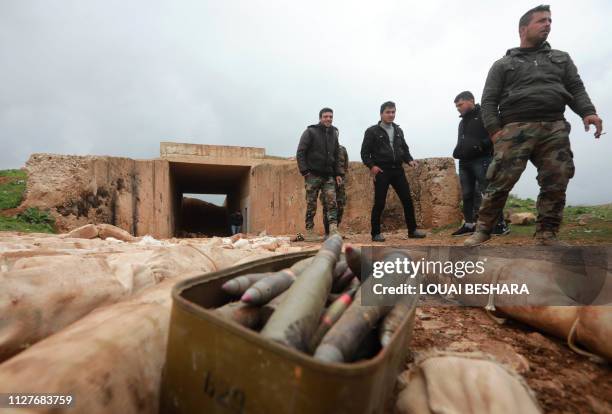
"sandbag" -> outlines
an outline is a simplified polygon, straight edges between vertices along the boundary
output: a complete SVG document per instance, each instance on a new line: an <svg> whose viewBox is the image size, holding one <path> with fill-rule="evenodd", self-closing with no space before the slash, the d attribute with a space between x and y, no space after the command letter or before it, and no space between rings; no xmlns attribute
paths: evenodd
<svg viewBox="0 0 612 414"><path fill-rule="evenodd" d="M171 290L177 280L201 274L199 270L195 273L184 273L147 289L127 300L99 308L61 331L39 342L0 365L0 393L38 393L73 394L76 406L61 408L39 408L38 413L90 413L158 413L159 389L166 348L171 304ZM200 253L214 259L218 269L272 255L263 250L236 251L217 248L207 250L199 246Z"/></svg>
<svg viewBox="0 0 612 414"><path fill-rule="evenodd" d="M160 247L148 247L129 244L126 252L106 252L93 249L64 250L64 254L59 255L22 257L14 260L3 260L8 271L0 272L0 362L19 352L30 345L56 332L100 306L116 302L164 280L186 273L198 272L203 273L234 264L242 258L247 258L256 252L261 255L263 250L247 250L236 252L218 247L208 247L206 242L184 243ZM97 240L97 246L108 246L108 242ZM49 242L66 243L56 239L44 239Z"/></svg>
<svg viewBox="0 0 612 414"><path fill-rule="evenodd" d="M117 279L109 277L110 268L103 258L86 258L75 256L64 255L32 258L22 265L17 264L11 271L0 274L0 350L0 361L4 360L37 341L57 331L80 318L98 306L115 302L126 295L127 290Z"/></svg>
<svg viewBox="0 0 612 414"><path fill-rule="evenodd" d="M533 414L542 412L536 399L522 377L483 354L477 353L461 353L437 352L419 358L411 369L402 376L406 377L406 388L400 393L396 402L396 410L401 414L415 414L440 413L451 414L514 413Z"/></svg>
<svg viewBox="0 0 612 414"><path fill-rule="evenodd" d="M579 309L574 329L569 333L568 342L572 349L580 353L575 344L576 341L590 351L612 362L612 341L609 339L612 338L612 304L606 306L587 306Z"/></svg>

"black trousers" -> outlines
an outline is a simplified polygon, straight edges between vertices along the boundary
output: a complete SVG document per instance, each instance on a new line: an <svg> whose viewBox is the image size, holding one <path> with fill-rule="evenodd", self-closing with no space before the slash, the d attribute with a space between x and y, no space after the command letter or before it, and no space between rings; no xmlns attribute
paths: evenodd
<svg viewBox="0 0 612 414"><path fill-rule="evenodd" d="M374 204L371 215L371 232L372 236L380 233L380 219L385 206L386 198L389 186L390 184L397 194L403 206L406 225L409 233L411 233L417 228L416 223L413 204L408 183L403 168L394 168L396 169L387 168L377 175L374 184Z"/></svg>

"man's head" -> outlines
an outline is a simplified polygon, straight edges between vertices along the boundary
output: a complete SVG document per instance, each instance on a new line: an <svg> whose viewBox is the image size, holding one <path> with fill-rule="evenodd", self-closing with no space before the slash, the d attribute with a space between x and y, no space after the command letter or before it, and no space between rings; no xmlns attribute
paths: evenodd
<svg viewBox="0 0 612 414"><path fill-rule="evenodd" d="M541 5L527 11L520 19L519 24L519 33L522 46L533 47L538 46L546 41L551 29L551 14L549 5Z"/></svg>
<svg viewBox="0 0 612 414"><path fill-rule="evenodd" d="M475 99L473 94L469 91L463 91L456 96L454 102L456 108L461 115L464 115L470 111L475 108Z"/></svg>
<svg viewBox="0 0 612 414"><path fill-rule="evenodd" d="M333 110L330 108L325 108L321 109L319 113L319 119L320 123L326 127L330 127L332 125L333 119Z"/></svg>
<svg viewBox="0 0 612 414"><path fill-rule="evenodd" d="M393 122L395 118L396 108L395 103L391 101L387 101L382 104L380 108L380 112L381 120L386 123L391 123Z"/></svg>

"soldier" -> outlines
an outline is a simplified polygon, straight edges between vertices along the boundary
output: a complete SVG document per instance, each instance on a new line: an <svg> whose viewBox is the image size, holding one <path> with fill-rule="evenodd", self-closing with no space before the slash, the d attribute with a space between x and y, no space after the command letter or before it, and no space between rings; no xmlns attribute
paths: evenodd
<svg viewBox="0 0 612 414"><path fill-rule="evenodd" d="M305 183L307 207L305 221L306 233L305 240L315 242L318 238L314 231L314 217L316 213L318 195L320 190L329 228L329 234L337 234L337 220L336 185L342 184L342 178L339 171L339 156L338 129L332 125L333 117L333 110L329 108L323 108L319 113L319 124L308 126L302 135L298 147L296 157L300 173L305 177Z"/></svg>
<svg viewBox="0 0 612 414"><path fill-rule="evenodd" d="M486 129L483 124L480 105L475 104L474 95L469 91L464 91L457 95L454 101L455 105L462 119L459 124L457 144L453 152L453 157L459 160L459 175L462 193L463 205L464 224L451 235L460 236L475 233L475 221L482 199L481 193L487 188L486 172L492 158L493 147ZM503 212L492 232L495 235L504 235L511 232L503 219Z"/></svg>
<svg viewBox="0 0 612 414"><path fill-rule="evenodd" d="M519 21L520 47L508 50L505 56L494 63L489 72L484 88L482 100L482 117L494 145L494 158L487 172L488 186L480 209L476 232L465 241L465 246L476 246L490 239L490 233L505 203L509 193L526 167L527 160L531 160L538 172L537 178L540 190L537 202L538 213L535 236L536 242L545 245L559 245L557 235L562 219L568 182L574 176L574 162L569 140L570 124L563 119L566 104L583 119L585 131L589 130L591 124L595 126L595 138L599 138L602 131L602 121L597 114L574 64L568 53L553 49L546 40L551 29L551 15L549 6L541 5L526 12Z"/></svg>
<svg viewBox="0 0 612 414"><path fill-rule="evenodd" d="M336 191L337 219L337 225L340 226L342 220L345 204L346 206L346 194L345 190L346 176L348 172L348 156L346 148L340 144L339 149L339 169L338 171L342 179L339 185L337 182L335 187ZM323 220L326 238L329 236L329 222L327 216L327 209L326 204L324 201L324 196L322 191L320 197L321 204L323 205Z"/></svg>
<svg viewBox="0 0 612 414"><path fill-rule="evenodd" d="M371 215L371 231L372 241L381 242L386 241L381 233L380 218L384 209L389 185L393 186L403 206L405 219L409 238L422 238L426 236L424 232L417 230L415 215L409 186L402 165L406 163L413 168L419 164L412 157L405 141L402 129L394 122L396 110L395 104L389 101L382 104L380 110L380 121L366 130L361 150L361 157L363 162L370 170L374 183L374 203Z"/></svg>

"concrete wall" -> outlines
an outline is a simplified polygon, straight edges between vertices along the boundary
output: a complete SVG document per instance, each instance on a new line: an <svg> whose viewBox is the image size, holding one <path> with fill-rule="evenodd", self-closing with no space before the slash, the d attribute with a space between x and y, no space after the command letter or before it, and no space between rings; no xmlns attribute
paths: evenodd
<svg viewBox="0 0 612 414"><path fill-rule="evenodd" d="M297 169L295 160L259 158L264 152L241 147L236 152L248 154L247 159L234 159L233 164L220 164L232 151L223 147L208 153L222 155L222 159L209 158L198 168L194 158L180 174L168 160L133 160L129 158L33 154L26 164L29 177L25 205L49 209L56 218L59 231L66 231L87 223L108 223L116 225L136 235L150 234L159 238L172 237L180 227L181 192L187 181L220 183L228 187L228 207L239 206L245 218L245 230L255 233L265 230L270 234L291 234L304 231L305 201L304 181ZM453 159L447 158L423 159L417 169L405 168L415 203L417 222L424 228L438 227L457 222L462 218L459 209L460 189ZM361 163L351 162L347 179L348 202L340 231L370 232L370 213L373 202L373 186L369 172ZM383 231L405 227L402 207L394 191L390 190L383 218ZM321 208L320 204L315 220L317 230L322 232ZM189 146L183 152L196 152L207 146ZM184 159L177 157L175 163L185 163ZM166 153L173 152L164 145Z"/></svg>
<svg viewBox="0 0 612 414"><path fill-rule="evenodd" d="M252 218L250 231L257 232L264 230L271 234L289 234L304 231L304 221L306 205L305 198L304 180L293 161L281 165L261 164L253 168L251 180L250 214ZM459 208L460 194L459 184L454 162L451 158L432 158L422 160L416 169L405 167L415 206L415 212L419 226L426 228L438 227L457 222L462 218ZM368 170L360 163L351 161L346 183L347 201L343 221L340 227L340 231L363 232L370 232L370 214L373 203L373 184ZM403 209L395 192L390 188L383 218L383 231L401 228L405 228ZM315 229L322 233L322 207L319 202L315 222Z"/></svg>
<svg viewBox="0 0 612 414"><path fill-rule="evenodd" d="M170 179L168 162L164 160L151 160L139 161L126 158L83 156L72 156L45 154L33 154L27 162L28 182L24 204L28 207L48 208L54 216L59 230L64 231L89 223L111 223L136 235L150 234L156 237L167 237L174 233L174 213L173 185Z"/></svg>
<svg viewBox="0 0 612 414"><path fill-rule="evenodd" d="M265 152L264 148L211 145L163 142L160 145L160 157L172 161L220 164L233 165L252 165L261 162L265 157Z"/></svg>

